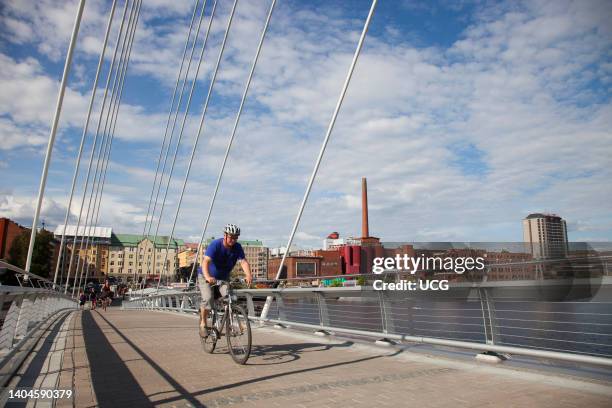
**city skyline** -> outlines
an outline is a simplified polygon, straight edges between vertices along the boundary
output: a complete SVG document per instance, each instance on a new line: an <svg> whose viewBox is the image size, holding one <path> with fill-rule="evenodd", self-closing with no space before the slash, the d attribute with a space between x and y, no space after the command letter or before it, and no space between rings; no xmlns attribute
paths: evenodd
<svg viewBox="0 0 612 408"><path fill-rule="evenodd" d="M534 212L554 212L566 219L568 234L573 241L612 241L612 215L605 203L612 201L610 154L612 150L612 108L609 89L612 70L605 56L612 43L610 3L556 2L432 4L409 1L379 5L296 238L298 245L312 248L333 230L344 236L360 236L360 177L368 177L371 232L390 241L522 241L521 219ZM343 4L280 2L275 12L211 222L206 235L219 237L222 225L231 221L241 225L245 238L261 239L271 247L285 245L369 3ZM76 2L8 3L2 11L0 61L2 65L0 107L0 215L30 226L48 130ZM192 3L145 4L119 120L99 226L117 225L121 231L141 234L169 103ZM268 5L240 3L221 75L175 236L190 242L199 242L201 227L239 97ZM100 1L87 4L50 171L46 199L41 216L52 231L63 220L76 151L110 2ZM210 52L192 107L160 234L168 236L178 188L185 170L184 160L193 138L215 52ZM220 2L219 20L213 24L212 44L219 44L230 3Z"/></svg>

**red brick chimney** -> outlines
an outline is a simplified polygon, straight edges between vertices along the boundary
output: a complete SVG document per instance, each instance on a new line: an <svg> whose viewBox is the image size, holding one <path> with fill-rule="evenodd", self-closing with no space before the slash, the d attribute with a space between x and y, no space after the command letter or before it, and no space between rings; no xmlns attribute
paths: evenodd
<svg viewBox="0 0 612 408"><path fill-rule="evenodd" d="M368 212L367 188L367 182L365 176L362 179L362 238L366 238L369 237Z"/></svg>

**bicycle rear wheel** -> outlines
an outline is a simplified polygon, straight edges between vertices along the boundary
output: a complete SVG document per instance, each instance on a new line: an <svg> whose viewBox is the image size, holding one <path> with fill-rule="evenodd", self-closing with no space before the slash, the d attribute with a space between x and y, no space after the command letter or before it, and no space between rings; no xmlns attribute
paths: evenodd
<svg viewBox="0 0 612 408"><path fill-rule="evenodd" d="M200 339L204 350L208 353L212 353L215 349L217 341L219 337L219 333L215 327L216 319L216 313L213 309L208 313L206 321L206 325L208 329L208 336L204 337L200 336Z"/></svg>
<svg viewBox="0 0 612 408"><path fill-rule="evenodd" d="M226 320L226 333L227 343L230 354L235 362L239 364L245 364L250 355L252 338L250 324L248 316L242 307L238 305L232 305L230 315Z"/></svg>

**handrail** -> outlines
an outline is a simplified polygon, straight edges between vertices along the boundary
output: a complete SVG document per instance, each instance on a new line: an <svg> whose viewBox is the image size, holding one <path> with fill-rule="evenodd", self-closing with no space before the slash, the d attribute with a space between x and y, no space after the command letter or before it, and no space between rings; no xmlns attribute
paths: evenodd
<svg viewBox="0 0 612 408"><path fill-rule="evenodd" d="M61 286L53 283L53 281L30 272L11 264L3 260L0 260L0 268L5 268L14 272L19 275L26 276L30 279L39 282L43 282L47 284L51 288L55 288L60 291Z"/></svg>
<svg viewBox="0 0 612 408"><path fill-rule="evenodd" d="M263 324L274 324L370 337L511 354L612 367L612 342L608 341L612 331L609 326L598 325L597 331L579 329L584 322L595 323L603 317L600 309L609 309L612 302L556 302L515 300L509 305L506 298L496 299L491 295L501 289L487 281L468 288L469 294L454 298L452 286L448 304L441 304L444 300L423 294L416 296L410 293L399 295L363 287L336 287L240 289L234 291L246 304L250 318ZM167 310L183 313L198 313L200 294L193 291L155 295L123 302L123 309L156 310ZM269 319L261 317L262 306L268 296L273 298ZM551 323L546 315L556 311L558 323ZM503 324L508 317L517 318L511 328ZM602 284L606 290L612 288L612 280L608 279ZM573 322L575 313L580 313L580 321ZM578 312L571 312L570 307L583 308ZM567 331L567 325L578 325ZM496 309L499 301L504 307ZM476 301L482 306L474 308Z"/></svg>
<svg viewBox="0 0 612 408"><path fill-rule="evenodd" d="M17 349L36 332L41 323L48 321L50 317L62 311L74 310L77 305L75 301L59 292L48 289L0 285L0 369L6 366L8 361Z"/></svg>

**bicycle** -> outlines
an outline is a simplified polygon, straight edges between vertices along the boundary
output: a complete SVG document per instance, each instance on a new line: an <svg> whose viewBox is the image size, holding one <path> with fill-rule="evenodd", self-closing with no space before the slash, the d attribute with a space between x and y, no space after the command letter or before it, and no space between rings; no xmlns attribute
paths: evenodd
<svg viewBox="0 0 612 408"><path fill-rule="evenodd" d="M246 363L251 353L251 347L252 337L250 324L248 316L243 307L235 303L237 298L232 292L229 282L217 281L217 284L213 286L214 299L212 308L207 315L206 325L208 329L208 335L204 337L200 336L204 351L213 354L217 342L223 334L224 327L228 349L233 360L237 363L242 365ZM228 290L226 296L220 296L217 300L218 286L223 283L227 284ZM223 306L222 310L218 310L220 305Z"/></svg>

